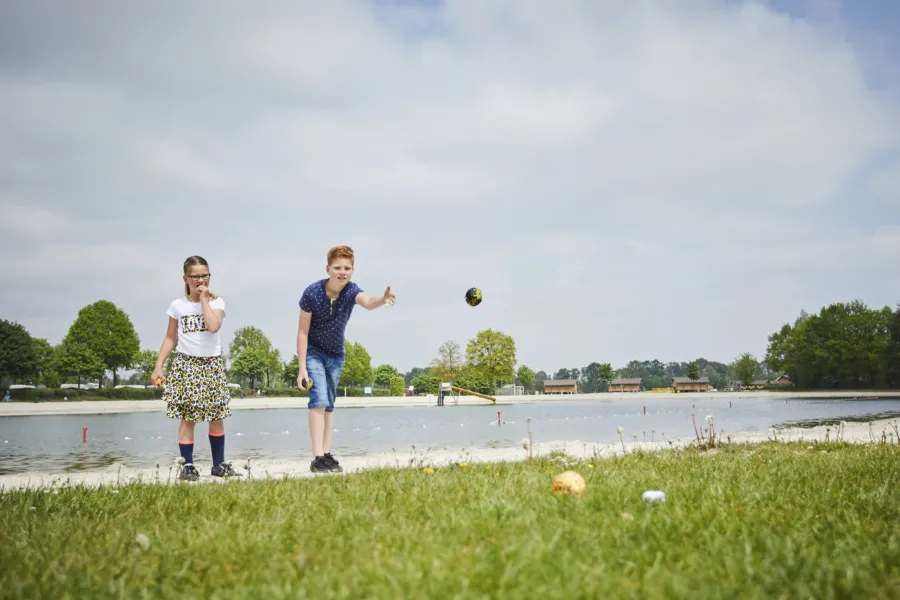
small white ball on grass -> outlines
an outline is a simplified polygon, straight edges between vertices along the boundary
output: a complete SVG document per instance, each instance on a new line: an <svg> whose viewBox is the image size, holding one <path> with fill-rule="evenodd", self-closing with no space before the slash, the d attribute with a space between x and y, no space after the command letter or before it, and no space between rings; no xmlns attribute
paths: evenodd
<svg viewBox="0 0 900 600"><path fill-rule="evenodd" d="M663 491L653 490L648 490L643 493L642 498L646 502L665 502L665 494Z"/></svg>

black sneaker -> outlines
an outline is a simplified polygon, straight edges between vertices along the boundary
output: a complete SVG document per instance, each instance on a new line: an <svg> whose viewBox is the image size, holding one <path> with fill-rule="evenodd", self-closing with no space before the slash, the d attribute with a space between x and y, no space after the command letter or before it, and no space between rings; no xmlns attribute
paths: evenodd
<svg viewBox="0 0 900 600"><path fill-rule="evenodd" d="M243 475L233 470L231 462L224 462L212 467L211 471L211 475L215 477L224 477L228 478L237 477L241 477Z"/></svg>
<svg viewBox="0 0 900 600"><path fill-rule="evenodd" d="M339 462L335 459L331 453L325 453L323 457L330 467L330 470L334 472L343 472L343 468L340 466Z"/></svg>
<svg viewBox="0 0 900 600"><path fill-rule="evenodd" d="M184 464L180 474L180 479L187 481L198 481L200 476L198 471L192 463Z"/></svg>
<svg viewBox="0 0 900 600"><path fill-rule="evenodd" d="M332 470L330 462L323 456L316 456L310 465L310 470L315 473L326 473Z"/></svg>

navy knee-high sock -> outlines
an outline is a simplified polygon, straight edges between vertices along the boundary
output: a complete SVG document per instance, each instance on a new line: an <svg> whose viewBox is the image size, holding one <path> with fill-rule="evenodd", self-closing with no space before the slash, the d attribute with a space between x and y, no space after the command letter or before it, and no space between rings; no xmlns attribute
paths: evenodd
<svg viewBox="0 0 900 600"><path fill-rule="evenodd" d="M193 463L193 458L194 440L179 440L179 447L181 455L185 462L186 463Z"/></svg>
<svg viewBox="0 0 900 600"><path fill-rule="evenodd" d="M213 461L213 465L217 465L224 462L224 452L225 434L224 432L216 434L209 433L209 439L212 452Z"/></svg>

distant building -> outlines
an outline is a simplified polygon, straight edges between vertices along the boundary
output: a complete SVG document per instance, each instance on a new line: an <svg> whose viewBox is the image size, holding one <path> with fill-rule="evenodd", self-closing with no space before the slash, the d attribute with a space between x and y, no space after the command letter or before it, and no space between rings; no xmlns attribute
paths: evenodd
<svg viewBox="0 0 900 600"><path fill-rule="evenodd" d="M544 394L577 394L577 380L571 379L564 380L544 380Z"/></svg>
<svg viewBox="0 0 900 600"><path fill-rule="evenodd" d="M688 377L682 376L680 377L674 377L672 381L672 386L675 392L708 392L712 387L707 377L702 377L698 379L692 379Z"/></svg>
<svg viewBox="0 0 900 600"><path fill-rule="evenodd" d="M789 376L782 374L776 378L770 379L761 379L752 381L749 385L744 388L749 390L754 389L761 389L767 386L790 386L792 382Z"/></svg>
<svg viewBox="0 0 900 600"><path fill-rule="evenodd" d="M641 378L621 378L611 381L608 388L608 392L640 392L641 388Z"/></svg>
<svg viewBox="0 0 900 600"><path fill-rule="evenodd" d="M513 384L505 384L500 387L497 392L497 395L525 395L525 390L524 386L517 386Z"/></svg>
<svg viewBox="0 0 900 600"><path fill-rule="evenodd" d="M792 381L788 375L782 374L777 378L771 381L771 383L776 385L783 386L788 386L792 385Z"/></svg>

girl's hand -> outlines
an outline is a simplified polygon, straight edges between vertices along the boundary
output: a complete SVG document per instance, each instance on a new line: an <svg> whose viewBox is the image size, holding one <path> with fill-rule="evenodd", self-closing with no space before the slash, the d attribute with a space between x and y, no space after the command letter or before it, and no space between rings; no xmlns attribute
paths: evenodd
<svg viewBox="0 0 900 600"><path fill-rule="evenodd" d="M210 299L210 295L208 286L204 284L200 284L197 288L200 295L200 302L209 302Z"/></svg>
<svg viewBox="0 0 900 600"><path fill-rule="evenodd" d="M153 385L159 386L165 383L166 380L161 368L155 368L151 376L151 381Z"/></svg>

